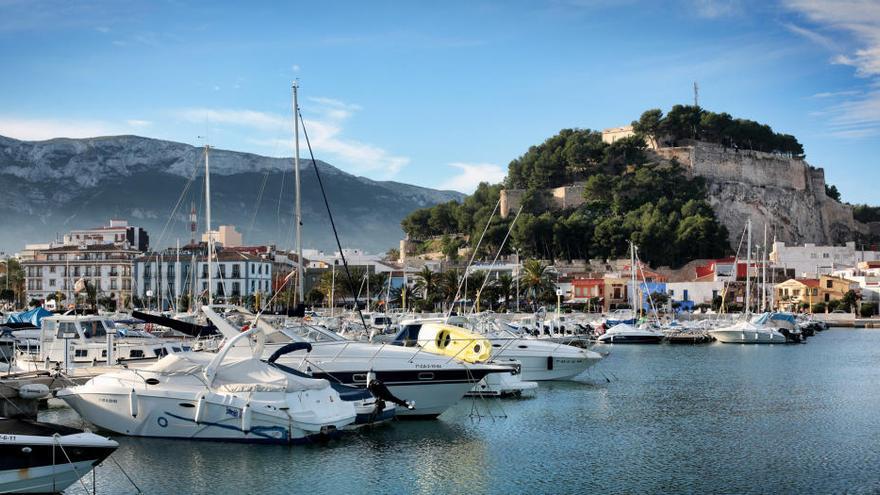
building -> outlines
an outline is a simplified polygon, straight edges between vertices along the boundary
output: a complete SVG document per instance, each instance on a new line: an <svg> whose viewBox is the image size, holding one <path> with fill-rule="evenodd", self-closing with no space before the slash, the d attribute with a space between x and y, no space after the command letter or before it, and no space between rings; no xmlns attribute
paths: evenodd
<svg viewBox="0 0 880 495"><path fill-rule="evenodd" d="M142 228L128 225L127 220L111 219L109 225L88 229L74 230L63 236L62 244L66 246L77 245L106 245L110 244L125 247L129 247L145 253L149 248L149 237L146 231Z"/></svg>
<svg viewBox="0 0 880 495"><path fill-rule="evenodd" d="M840 277L828 275L823 275L818 278L806 278L790 279L775 286L776 304L777 308L783 310L797 310L804 304L811 306L819 302L826 303L843 299L844 295L851 290L859 291L859 283Z"/></svg>
<svg viewBox="0 0 880 495"><path fill-rule="evenodd" d="M123 246L112 244L91 244L60 246L35 251L32 259L22 261L22 266L25 272L25 283L27 298L43 300L60 293L65 301L73 302L75 298L75 285L80 279L89 283L97 290L97 298L108 297L120 305L132 292L132 277L133 261L140 253L123 242Z"/></svg>
<svg viewBox="0 0 880 495"><path fill-rule="evenodd" d="M202 241L207 243L210 237L213 237L214 242L224 247L240 247L243 243L243 239L241 233L237 232L235 226L222 225L218 227L218 229L203 233L202 237Z"/></svg>
<svg viewBox="0 0 880 495"><path fill-rule="evenodd" d="M783 242L774 242L772 251L769 256L771 262L775 265L794 270L797 277L808 277L817 278L821 275L833 273L837 269L856 266L859 262L874 261L880 261L880 251L864 250L857 250L855 242L849 242L841 246L819 246L809 243L799 246L788 246Z"/></svg>
<svg viewBox="0 0 880 495"><path fill-rule="evenodd" d="M575 208L585 203L585 182L574 182L576 183L548 189L550 204L551 208L560 209ZM500 203L499 213L502 218L507 218L511 213L515 215L521 205L526 193L526 189L503 189L500 193Z"/></svg>
<svg viewBox="0 0 880 495"><path fill-rule="evenodd" d="M627 125L625 126L603 129L602 132L602 141L608 144L611 144L620 139L630 137L636 135L632 125Z"/></svg>
<svg viewBox="0 0 880 495"><path fill-rule="evenodd" d="M141 256L134 260L135 293L146 305L168 309L183 296L207 299L209 279L206 251L203 244L197 248L188 245L179 252L173 249ZM269 254L254 254L232 250L220 250L212 260L213 283L212 294L215 301L238 299L259 295L264 298L273 294L273 261Z"/></svg>
<svg viewBox="0 0 880 495"><path fill-rule="evenodd" d="M862 298L862 303L880 303L880 261L869 261L860 263L855 267L838 270L833 273L834 276L850 280L859 284L859 288Z"/></svg>
<svg viewBox="0 0 880 495"><path fill-rule="evenodd" d="M668 295L672 304L677 304L678 308L685 311L690 311L694 310L696 306L703 304L711 304L715 298L722 295L725 289L726 282L722 280L715 281L711 280L701 281L682 282L671 282L666 284Z"/></svg>

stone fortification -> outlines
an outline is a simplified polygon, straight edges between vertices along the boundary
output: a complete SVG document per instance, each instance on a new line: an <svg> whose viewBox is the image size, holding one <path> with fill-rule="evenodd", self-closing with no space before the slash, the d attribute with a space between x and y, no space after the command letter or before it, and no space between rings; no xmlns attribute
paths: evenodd
<svg viewBox="0 0 880 495"><path fill-rule="evenodd" d="M781 241L798 244L809 242L820 244L834 244L852 240L855 232L867 233L867 228L853 219L851 207L837 202L826 196L824 170L809 165L806 161L775 154L729 148L714 144L698 142L691 146L659 149L655 154L664 159L675 159L685 168L689 175L703 177L707 182L710 203L719 219L730 231L731 244L736 245L746 220L750 217L759 232L766 223L770 235Z"/></svg>
<svg viewBox="0 0 880 495"><path fill-rule="evenodd" d="M751 217L756 234L760 236L765 224L771 237L792 244L814 243L819 244L836 244L854 240L856 233L869 234L880 230L880 226L868 226L854 220L851 207L835 201L825 195L825 179L823 169L810 166L806 161L775 154L730 148L708 143L698 142L690 146L661 148L653 151L660 160L675 160L683 166L689 176L705 178L708 188L708 199L720 221L729 230L731 245L737 246L746 221ZM584 202L582 184L577 183L548 190L554 207L560 209L575 207ZM526 191L517 189L501 190L501 217L515 214Z"/></svg>

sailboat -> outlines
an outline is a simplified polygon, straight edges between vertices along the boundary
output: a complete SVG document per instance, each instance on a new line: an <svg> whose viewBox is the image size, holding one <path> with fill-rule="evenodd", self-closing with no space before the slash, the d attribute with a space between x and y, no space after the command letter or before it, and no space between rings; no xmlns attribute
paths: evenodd
<svg viewBox="0 0 880 495"><path fill-rule="evenodd" d="M597 339L598 343L609 344L657 344L663 341L664 334L652 328L639 328L627 323L618 323L605 331L606 332ZM630 242L631 260L630 266L631 276L631 307L634 311L637 306L636 291L637 286L635 245Z"/></svg>
<svg viewBox="0 0 880 495"><path fill-rule="evenodd" d="M746 272L746 286L744 314L746 319L733 325L710 330L707 332L718 341L724 343L757 344L785 343L788 338L775 328L766 325L766 320L748 320L751 308L751 259L752 225L750 218L747 223Z"/></svg>

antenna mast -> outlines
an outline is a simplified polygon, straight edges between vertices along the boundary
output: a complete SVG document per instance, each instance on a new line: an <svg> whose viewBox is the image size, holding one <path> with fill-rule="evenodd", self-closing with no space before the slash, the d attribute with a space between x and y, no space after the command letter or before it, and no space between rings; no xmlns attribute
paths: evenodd
<svg viewBox="0 0 880 495"><path fill-rule="evenodd" d="M295 236L298 269L297 270L297 287L298 303L304 303L304 268L302 252L302 235L301 230L302 226L301 203L300 168L299 159L299 122L298 99L298 81L295 80L292 87L293 91L293 108L295 143L295 155L294 159L295 179L295 206L296 238Z"/></svg>
<svg viewBox="0 0 880 495"><path fill-rule="evenodd" d="M696 81L693 84L694 98L694 105L695 107L699 107L699 101L698 103L699 93L699 89L698 84Z"/></svg>

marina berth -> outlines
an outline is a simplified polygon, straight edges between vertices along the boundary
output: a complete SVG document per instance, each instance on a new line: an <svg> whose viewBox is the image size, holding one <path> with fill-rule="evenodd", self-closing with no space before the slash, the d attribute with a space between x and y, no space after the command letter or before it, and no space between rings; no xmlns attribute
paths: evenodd
<svg viewBox="0 0 880 495"><path fill-rule="evenodd" d="M597 342L604 344L660 344L666 336L661 332L651 328L637 328L624 323L621 323L610 328L598 337Z"/></svg>

